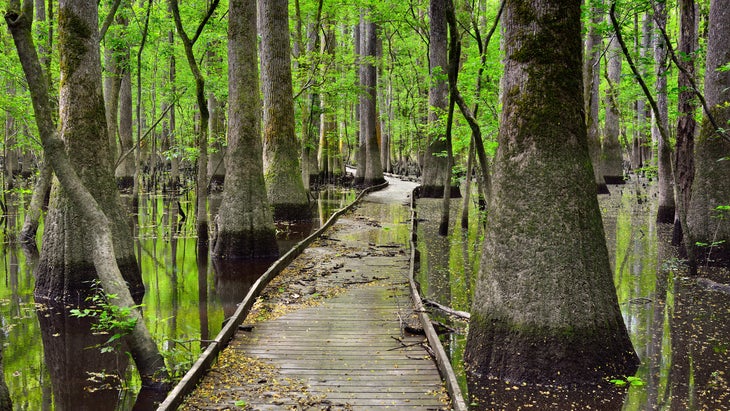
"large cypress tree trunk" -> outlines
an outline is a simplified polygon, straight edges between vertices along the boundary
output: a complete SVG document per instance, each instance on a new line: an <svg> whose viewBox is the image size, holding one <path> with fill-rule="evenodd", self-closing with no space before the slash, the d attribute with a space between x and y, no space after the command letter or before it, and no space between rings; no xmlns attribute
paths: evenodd
<svg viewBox="0 0 730 411"><path fill-rule="evenodd" d="M75 169L85 185L105 212L110 222L117 262L133 296L140 302L144 291L144 287L134 253L133 242L126 214L118 193L110 160L104 104L101 87L101 69L97 33L97 2L82 2L62 2L59 6L59 42L61 75L60 102L60 133L66 145L66 150ZM48 214L46 219L39 265L36 274L36 298L44 298L74 301L88 290L90 282L97 278L89 243L78 239L91 237L89 224L59 185L55 183L52 188Z"/></svg>
<svg viewBox="0 0 730 411"><path fill-rule="evenodd" d="M288 0L269 0L260 5L262 12L261 20L263 24L261 30L261 57L263 90L264 152L264 170L268 196L276 219L293 220L311 219L307 195L301 177L299 155L299 144L295 138L293 97L291 70L288 6Z"/></svg>
<svg viewBox="0 0 730 411"><path fill-rule="evenodd" d="M540 1L508 1L504 13L505 74L503 80L503 106L483 254L473 305L465 356L472 382L480 383L490 376L510 381L555 384L578 384L599 383L609 376L632 375L639 364L627 333L617 301L596 194L583 113L582 60L580 28L580 1Z"/></svg>
<svg viewBox="0 0 730 411"><path fill-rule="evenodd" d="M699 264L709 263L727 266L730 264L730 177L730 165L727 160L730 155L730 141L725 130L722 137L705 114L695 148L695 171L687 217L688 232L691 244L696 247L695 256ZM705 77L705 99L716 124L721 128L726 128L730 119L730 71L720 69L730 61L730 0L712 0L710 7L709 34L707 50Z"/></svg>
<svg viewBox="0 0 730 411"><path fill-rule="evenodd" d="M36 122L42 140L45 156L53 168L62 189L57 188L57 208L53 222L50 217L46 221L43 252L49 255L51 250L57 253L43 260L36 271L37 282L62 270L78 270L84 275L94 270L105 292L117 295L116 305L130 309L130 315L135 321L134 329L126 339L140 375L143 386L165 386L166 371L163 359L143 320L140 310L134 308L134 290L141 299L141 289L133 283L128 284L130 268L137 269L131 247L119 231L128 232L126 221L115 216L122 209L114 182L108 152L104 107L101 95L101 80L96 3L91 1L59 2L59 47L61 59L61 135L66 137L65 143L59 139L53 125L47 79L42 72L31 34L32 1L25 1L21 11L12 8L4 15L12 34L31 93ZM43 283L40 291L55 291L53 296L40 295L37 286L36 299L53 297L80 280L75 271L73 277L67 275L60 284L57 277ZM89 251L84 260L80 260L76 254L79 249ZM85 162L79 162L77 155L89 156ZM74 247L70 237L79 244ZM84 185L83 179L93 182ZM46 242L46 233L52 241ZM118 251L124 253L117 259Z"/></svg>
<svg viewBox="0 0 730 411"><path fill-rule="evenodd" d="M652 133L652 139L657 142L658 157L657 161L658 171L658 200L657 223L674 223L675 207L672 168L671 161L671 144L663 138L659 130L660 125L668 131L668 111L667 78L665 65L668 51L661 34L655 34L654 45L654 52L656 80L655 85L657 93L657 106L659 113L659 119L653 114ZM654 14L657 25L657 30L664 30L666 25L666 8L664 3L658 1L654 8Z"/></svg>
<svg viewBox="0 0 730 411"><path fill-rule="evenodd" d="M608 89L606 93L604 138L602 144L602 156L603 178L607 184L624 184L623 155L619 137L621 132L620 125L620 114L618 101L620 88L622 60L621 49L615 36L611 38L609 47L607 53L607 67Z"/></svg>
<svg viewBox="0 0 730 411"><path fill-rule="evenodd" d="M419 196L424 197L440 198L443 194L443 185L446 178L448 164L444 122L439 120L445 118L448 107L448 92L447 73L448 69L447 46L447 22L446 18L447 0L431 0L429 11L430 26L429 39L429 59L430 85L428 97L429 102L428 121L429 126L428 141L423 161L423 173L421 177L422 186ZM450 188L453 196L458 196L458 187Z"/></svg>
<svg viewBox="0 0 730 411"><path fill-rule="evenodd" d="M276 242L274 225L264 183L261 140L260 135L260 107L257 57L256 48L257 37L256 28L256 3L245 0L231 0L229 4L228 50L229 104L229 126L225 184L218 219L218 234L214 246L214 256L221 258L264 258L278 255L278 246Z"/></svg>

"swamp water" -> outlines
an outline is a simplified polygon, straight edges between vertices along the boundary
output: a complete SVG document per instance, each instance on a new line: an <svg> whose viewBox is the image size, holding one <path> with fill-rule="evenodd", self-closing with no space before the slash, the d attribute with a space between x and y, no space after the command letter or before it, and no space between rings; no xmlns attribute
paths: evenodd
<svg viewBox="0 0 730 411"><path fill-rule="evenodd" d="M653 410L730 410L730 325L730 294L713 289L710 282L689 277L680 260L676 258L676 248L670 245L671 227L655 223L656 209L655 186L635 178L622 186L610 186L611 195L600 195L599 199L619 301L630 336L641 362L635 383L620 387L608 382L594 389L577 391L519 386L498 382L472 400L474 409L544 409ZM440 213L440 200L419 199L417 204L420 265L418 277L424 297L459 310L468 311L471 303L471 291L476 279L481 250L477 245L484 234L476 211L472 209L468 231L460 228L460 207L453 207L450 235L446 238L437 236ZM439 318L458 331L442 336L465 393L467 385L462 361L467 323ZM701 268L698 276L727 285L730 280L727 270Z"/></svg>
<svg viewBox="0 0 730 411"><path fill-rule="evenodd" d="M709 289L693 278L688 278L668 241L670 228L654 223L656 208L653 188L631 180L626 186L610 186L612 196L599 196L619 300L634 345L643 363L637 375L643 384L620 388L607 382L600 389L576 392L544 389L531 390L498 383L476 409L584 409L631 410L730 410L729 362L730 330L726 323L730 313L730 295ZM36 307L32 299L33 281L31 264L19 249L9 244L8 229L3 232L3 285L0 289L0 342L5 345L4 360L6 380L17 410L61 409L65 401L73 401L74 409L131 409L139 383L125 376L131 374L125 356L112 356L98 372L75 366L92 364L101 356L97 341L89 340L88 323L67 316L58 324L67 324L63 343L50 346L76 346L73 351L44 351L43 341L61 338L59 330L41 331L42 318L53 318L45 307ZM184 370L199 353L201 341L214 337L221 323L236 304L256 274L239 279L215 274L215 267L197 263L193 225L188 221L180 223L177 202L155 197L144 202L137 244L147 289L144 302L148 327L170 357L168 361ZM440 200L418 200L420 269L418 277L424 297L466 312L471 304L471 292L478 270L482 232L476 210L472 209L469 229L464 233L459 226L460 207L452 203L452 228L447 238L437 236ZM410 213L400 204L363 204L386 229L380 241L408 242ZM444 335L453 365L467 390L462 363L466 323L450 322L457 332ZM321 202L320 222L353 197L350 193L346 201L339 193L334 200ZM728 272L702 270L701 276L727 284ZM280 227L293 244L306 234L295 235L296 227ZM23 218L8 210L6 227L16 227ZM183 211L190 216L193 207L190 198L179 198Z"/></svg>
<svg viewBox="0 0 730 411"><path fill-rule="evenodd" d="M109 334L93 335L91 319L69 316L69 307L52 307L36 304L33 297L34 278L33 273L34 261L27 258L15 240L24 218L22 205L29 200L29 196L7 196L8 211L2 217L0 287L0 344L4 345L3 360L5 378L15 410L107 410L150 409L155 398L137 400L139 382L123 348L104 353ZM188 196L172 197L158 195L141 198L135 245L147 292L143 301L145 321L153 337L158 343L172 372L181 377L197 358L202 347L219 332L224 320L232 314L252 283L267 269L270 262L253 265L229 267L212 266L207 259L197 259L194 219L181 217L194 215L194 199ZM315 230L336 211L354 200L355 192L332 189L320 192L313 210L313 220L305 224L278 225L279 250L283 253ZM216 207L216 198L211 197L211 207Z"/></svg>

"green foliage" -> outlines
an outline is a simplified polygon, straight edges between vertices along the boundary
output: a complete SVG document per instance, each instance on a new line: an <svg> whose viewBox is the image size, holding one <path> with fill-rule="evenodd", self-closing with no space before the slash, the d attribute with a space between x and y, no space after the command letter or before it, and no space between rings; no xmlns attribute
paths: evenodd
<svg viewBox="0 0 730 411"><path fill-rule="evenodd" d="M622 379L612 379L608 382L614 383L613 384L618 387L623 387L628 385L635 387L640 387L645 385L645 382L639 377L629 376Z"/></svg>
<svg viewBox="0 0 730 411"><path fill-rule="evenodd" d="M136 326L137 319L132 315L132 311L142 306L138 305L131 307L121 307L110 302L118 298L115 294L104 293L99 284L95 283L92 288L94 293L85 299L89 304L88 308L76 309L70 309L71 316L79 318L85 318L89 317L95 320L92 324L92 331L99 334L110 334L109 339L100 346L102 353L113 351L119 347L120 339L126 335L130 334Z"/></svg>

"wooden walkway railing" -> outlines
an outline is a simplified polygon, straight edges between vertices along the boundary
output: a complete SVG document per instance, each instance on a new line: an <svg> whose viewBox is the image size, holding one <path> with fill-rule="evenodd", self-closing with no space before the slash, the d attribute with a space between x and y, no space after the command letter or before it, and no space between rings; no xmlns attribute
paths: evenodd
<svg viewBox="0 0 730 411"><path fill-rule="evenodd" d="M230 355L239 355L263 361L276 367L278 374L301 382L311 395L336 409L357 410L384 409L467 410L442 348L422 310L419 299L413 300L411 253L406 244L396 250L388 243L388 253L368 252L356 258L338 255L336 251L322 247L316 251L317 255L338 267L338 276L356 279L369 278L378 279L374 283L348 289L338 296L326 299L319 305L298 310L259 324L247 331L236 331L260 291L252 290L229 323L206 353L161 406L159 410L176 409L212 364L219 351L227 344ZM355 216L348 215L349 222L329 237L350 247L376 250L384 244L374 244L365 232L384 228L365 224ZM426 322L425 328L436 348L431 353L425 336L404 332L404 322L420 320ZM238 395L235 386L215 387L217 398L228 398L230 403ZM246 400L246 405L258 409L272 409L271 397ZM288 397L274 403L281 409L296 405L296 398ZM449 405L441 374L453 399ZM266 273L261 281L268 283Z"/></svg>

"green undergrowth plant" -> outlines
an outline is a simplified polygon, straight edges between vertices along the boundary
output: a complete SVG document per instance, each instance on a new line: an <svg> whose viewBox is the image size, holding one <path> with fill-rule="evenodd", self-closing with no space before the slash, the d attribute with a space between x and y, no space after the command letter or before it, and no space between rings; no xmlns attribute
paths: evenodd
<svg viewBox="0 0 730 411"><path fill-rule="evenodd" d="M70 309L71 316L79 318L92 318L91 329L94 334L103 335L111 335L106 341L98 346L102 353L111 352L119 348L121 342L121 338L131 333L136 325L136 319L132 314L132 310L139 308L142 305L137 305L130 307L121 307L111 302L119 297L115 294L105 293L97 282L92 285L92 295L86 298L86 302L90 305L84 308Z"/></svg>
<svg viewBox="0 0 730 411"><path fill-rule="evenodd" d="M631 376L627 376L629 377L608 380L613 384L618 387L631 386L637 387L645 385L644 381L639 377Z"/></svg>

